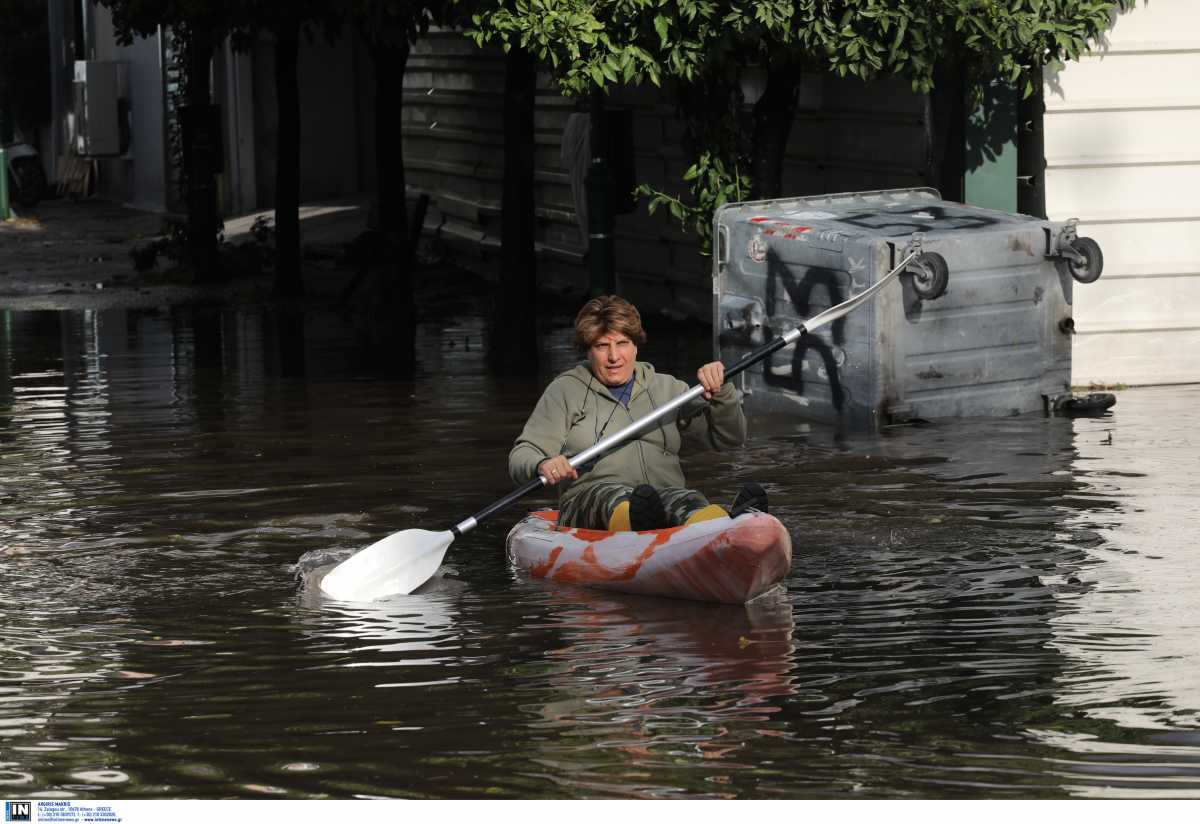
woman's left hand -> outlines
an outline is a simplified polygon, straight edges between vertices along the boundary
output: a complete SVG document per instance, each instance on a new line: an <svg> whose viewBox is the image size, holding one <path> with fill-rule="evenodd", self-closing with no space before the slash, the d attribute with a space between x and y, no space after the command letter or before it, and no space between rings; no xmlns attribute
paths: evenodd
<svg viewBox="0 0 1200 824"><path fill-rule="evenodd" d="M701 366L697 373L698 380L705 390L704 395L705 399L709 399L720 390L724 382L725 369L722 361L715 361Z"/></svg>

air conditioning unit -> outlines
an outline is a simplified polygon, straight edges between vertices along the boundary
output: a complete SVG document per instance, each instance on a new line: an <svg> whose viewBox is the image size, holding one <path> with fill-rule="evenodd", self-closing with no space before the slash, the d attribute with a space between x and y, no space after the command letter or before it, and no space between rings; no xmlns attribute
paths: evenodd
<svg viewBox="0 0 1200 824"><path fill-rule="evenodd" d="M74 137L76 154L89 157L121 155L127 151L129 129L122 122L128 111L128 78L127 63L116 61L74 61Z"/></svg>

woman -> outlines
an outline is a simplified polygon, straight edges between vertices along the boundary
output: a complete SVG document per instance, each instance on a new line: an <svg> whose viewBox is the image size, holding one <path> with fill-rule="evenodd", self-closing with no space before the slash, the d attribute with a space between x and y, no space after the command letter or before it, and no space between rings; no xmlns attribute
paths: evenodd
<svg viewBox="0 0 1200 824"><path fill-rule="evenodd" d="M617 447L581 471L571 467L568 459L688 390L686 382L657 372L650 364L637 361L637 347L647 340L636 307L618 296L602 296L586 303L575 320L575 343L587 360L555 378L545 390L509 454L509 474L520 485L540 473L547 485L561 487L559 523L582 528L617 530L643 530L696 522L727 515L723 508L710 504L702 493L686 488L678 456L683 436L700 440L716 450L742 445L747 429L738 389L724 382L724 366L718 361L701 366L696 376L704 388L704 399L653 425L640 436ZM766 510L765 494L757 484L749 484L739 493L732 515L750 508Z"/></svg>

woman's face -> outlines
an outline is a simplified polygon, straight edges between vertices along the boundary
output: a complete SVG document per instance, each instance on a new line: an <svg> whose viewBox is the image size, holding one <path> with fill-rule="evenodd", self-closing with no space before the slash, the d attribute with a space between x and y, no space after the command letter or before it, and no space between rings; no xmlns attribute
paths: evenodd
<svg viewBox="0 0 1200 824"><path fill-rule="evenodd" d="M593 374L603 383L608 386L619 386L628 382L632 377L637 356L637 348L633 341L625 335L617 332L607 332L593 341L588 351L589 364Z"/></svg>

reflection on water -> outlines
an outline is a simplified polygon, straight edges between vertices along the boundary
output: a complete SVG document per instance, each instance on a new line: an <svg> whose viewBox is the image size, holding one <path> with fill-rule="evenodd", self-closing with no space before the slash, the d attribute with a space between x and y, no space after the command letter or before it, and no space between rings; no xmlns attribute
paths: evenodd
<svg viewBox="0 0 1200 824"><path fill-rule="evenodd" d="M440 576L416 594L371 605L334 604L316 596L311 576L337 558L400 528L445 528L509 489L504 457L542 382L491 378L483 368L483 313L467 304L460 315L425 319L417 330L421 374L413 381L388 380L341 317L214 309L0 314L0 704L0 788L23 797L940 797L1195 796L1200 793L1200 608L1193 556L1200 444L1190 422L1200 387L1124 391L1111 417L1073 420L1026 417L899 428L869 437L756 417L751 442L737 453L689 456L688 476L718 500L729 500L747 478L763 483L795 543L794 568L783 589L744 608L622 596L531 581L507 565L502 542L516 511L457 540ZM703 360L706 335L651 331L648 359L679 374ZM544 378L571 361L565 317L545 329Z"/></svg>
<svg viewBox="0 0 1200 824"><path fill-rule="evenodd" d="M792 607L781 587L746 606L710 605L567 588L548 597L556 609L555 624L563 639L526 677L550 687L550 700L526 707L536 720L531 725L547 734L547 744L532 756L548 770L570 769L557 783L581 795L634 795L644 797L731 797L736 794L722 788L734 772L754 767L738 755L759 737L783 732L770 722L782 710L780 699L794 694L790 676L794 649ZM632 777L654 778L684 762L702 770L706 788L628 780Z"/></svg>
<svg viewBox="0 0 1200 824"><path fill-rule="evenodd" d="M1054 626L1058 642L1086 663L1090 679L1064 681L1063 702L1075 704L1080 693L1099 706L1088 710L1090 716L1124 726L1163 730L1197 725L1200 700L1200 612L1191 608L1200 595L1193 549L1200 534L1195 473L1197 436L1189 432L1163 428L1162 421L1188 412L1175 406L1168 393L1147 393L1139 405L1140 416L1115 431L1089 421L1078 422L1073 470L1090 494L1107 497L1118 505L1101 521L1078 512L1067 521L1073 528L1095 528L1099 539L1092 556L1103 562L1083 577L1088 586L1076 599L1077 612Z"/></svg>

